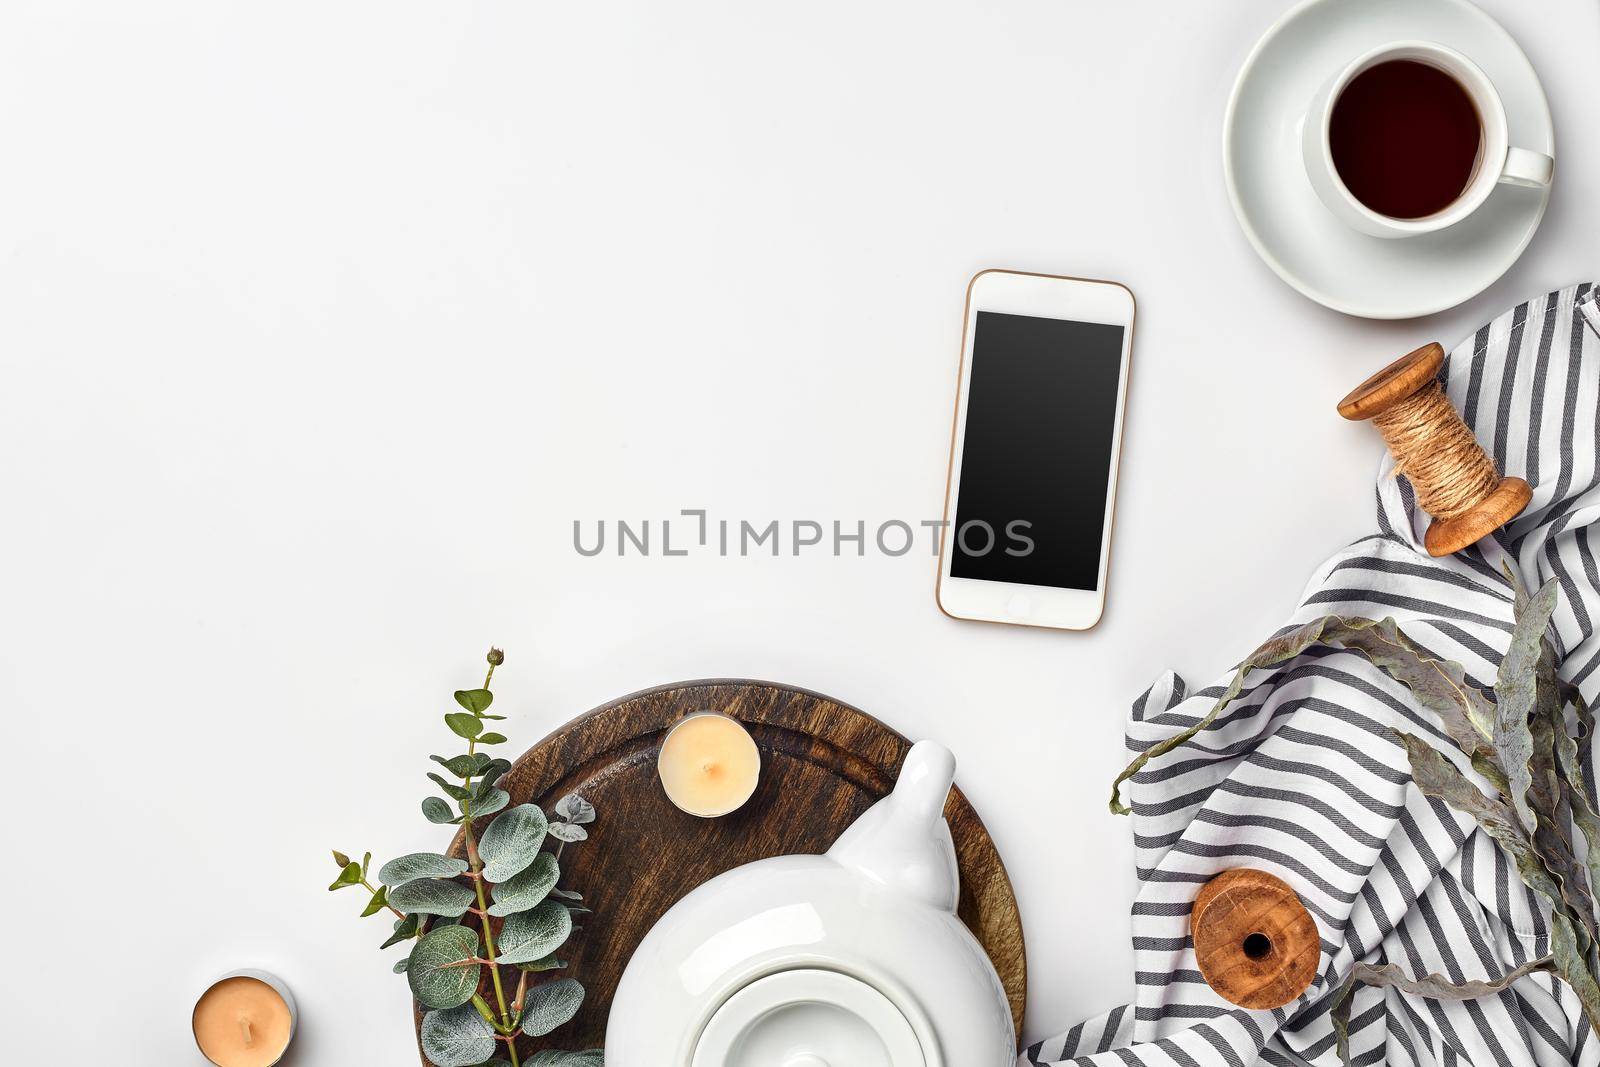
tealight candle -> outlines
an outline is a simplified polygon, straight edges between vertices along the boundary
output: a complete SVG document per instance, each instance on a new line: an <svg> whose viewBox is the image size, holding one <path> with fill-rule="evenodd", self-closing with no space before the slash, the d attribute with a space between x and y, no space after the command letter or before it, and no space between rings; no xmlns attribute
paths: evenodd
<svg viewBox="0 0 1600 1067"><path fill-rule="evenodd" d="M743 805L755 791L760 771L760 753L749 733L736 719L714 711L700 711L683 718L669 730L658 756L658 772L667 796L677 807L690 814L708 818L726 815Z"/></svg>
<svg viewBox="0 0 1600 1067"><path fill-rule="evenodd" d="M246 970L226 975L212 984L198 1000L193 1010L192 1027L197 1045L207 1060L219 1067L271 1067L282 1058L294 1034L296 1019L294 1000L286 986L273 976L264 972Z"/></svg>

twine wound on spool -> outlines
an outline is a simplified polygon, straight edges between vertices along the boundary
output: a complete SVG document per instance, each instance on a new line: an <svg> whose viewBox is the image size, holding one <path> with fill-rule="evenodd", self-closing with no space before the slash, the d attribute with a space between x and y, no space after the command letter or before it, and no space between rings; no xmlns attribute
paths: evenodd
<svg viewBox="0 0 1600 1067"><path fill-rule="evenodd" d="M1435 557L1457 552L1504 525L1522 511L1531 498L1531 489L1522 478L1503 477L1445 395L1437 377L1444 360L1443 347L1433 342L1409 353L1363 382L1339 403L1339 413L1349 420L1371 420L1382 435L1396 464L1394 473L1405 476L1416 491L1418 503L1434 520L1423 537L1426 549Z"/></svg>

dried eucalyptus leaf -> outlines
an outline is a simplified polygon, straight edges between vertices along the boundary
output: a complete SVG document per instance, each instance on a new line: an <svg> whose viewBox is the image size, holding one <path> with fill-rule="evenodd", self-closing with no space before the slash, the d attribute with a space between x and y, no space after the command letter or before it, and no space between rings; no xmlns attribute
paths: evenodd
<svg viewBox="0 0 1600 1067"><path fill-rule="evenodd" d="M475 992L481 975L482 965L465 963L477 957L479 942L478 932L465 926L445 926L429 931L412 950L407 976L412 993L426 1007L438 1009L453 1008L467 1003Z"/></svg>
<svg viewBox="0 0 1600 1067"><path fill-rule="evenodd" d="M506 881L526 868L540 852L548 827L547 817L537 805L523 804L504 811L484 832L477 848L484 863L483 876L491 882L498 883Z"/></svg>
<svg viewBox="0 0 1600 1067"><path fill-rule="evenodd" d="M1466 753L1488 755L1494 715L1494 704L1466 680L1464 669L1453 661L1436 660L1426 654L1403 633L1392 618L1387 618L1366 629L1352 629L1337 635L1325 634L1324 640L1362 653L1376 666L1408 687L1418 702L1438 716L1447 735Z"/></svg>
<svg viewBox="0 0 1600 1067"><path fill-rule="evenodd" d="M411 881L396 887L389 893L389 903L405 914L431 915L458 917L464 914L473 902L474 894L472 890L453 881L429 879L424 878Z"/></svg>
<svg viewBox="0 0 1600 1067"><path fill-rule="evenodd" d="M593 805L578 794L567 794L560 799L555 806L555 813L566 821L575 824L587 824L593 822L596 817L596 811Z"/></svg>
<svg viewBox="0 0 1600 1067"><path fill-rule="evenodd" d="M1414 782L1425 795L1441 799L1457 810L1472 816L1512 859L1525 883L1548 898L1559 912L1564 906L1561 891L1538 857L1515 815L1506 803L1485 794L1465 778L1446 757L1421 738L1402 732L1397 734L1407 753Z"/></svg>
<svg viewBox="0 0 1600 1067"><path fill-rule="evenodd" d="M1571 838L1572 810L1570 790L1559 773L1556 752L1556 734L1566 735L1564 716L1556 692L1553 656L1548 654L1541 659L1538 708L1529 729L1533 740L1533 754L1530 764L1530 802L1536 816L1538 828L1533 838L1534 849L1559 885L1571 913L1582 925L1582 942L1587 946L1596 936L1596 927L1592 891L1585 867L1577 859Z"/></svg>
<svg viewBox="0 0 1600 1067"><path fill-rule="evenodd" d="M1336 1036L1336 1046L1341 1063L1349 1067L1348 1026L1354 988L1359 984L1396 988L1434 1000L1459 1001L1473 999L1503 991L1514 982L1532 973L1557 970L1553 956L1545 956L1522 965L1493 980L1475 980L1455 984L1436 972L1414 980L1393 964L1373 965L1359 962L1355 964L1349 979L1337 994L1330 1012Z"/></svg>
<svg viewBox="0 0 1600 1067"><path fill-rule="evenodd" d="M490 815L500 811L509 803L509 794L499 788L491 788L481 797L475 797L471 804L472 817L478 818Z"/></svg>
<svg viewBox="0 0 1600 1067"><path fill-rule="evenodd" d="M1307 623L1265 642L1241 663L1229 685L1207 713L1194 725L1152 746L1134 759L1114 780L1109 807L1113 814L1129 814L1132 809L1121 801L1120 786L1150 761L1184 744L1210 726L1222 711L1238 697L1251 671L1277 665L1292 659L1316 644L1345 645L1367 654L1366 645L1386 648L1388 656L1419 655L1409 641L1395 649L1382 633L1380 639L1366 640L1363 635L1384 624L1393 630L1393 619L1381 622L1355 617L1326 616ZM1461 673L1457 665L1441 661L1428 661L1437 665L1435 672L1445 680L1437 690L1437 696L1460 700L1463 715L1471 721L1475 706L1473 699L1474 690L1463 682L1458 686L1453 684L1453 678ZM1459 731L1459 723L1449 727L1453 731Z"/></svg>
<svg viewBox="0 0 1600 1067"><path fill-rule="evenodd" d="M603 1050L598 1049L572 1052L553 1050L545 1050L534 1053L532 1057L523 1061L524 1067L604 1067Z"/></svg>
<svg viewBox="0 0 1600 1067"><path fill-rule="evenodd" d="M454 696L457 703L475 716L485 711L493 704L493 693L486 689L455 691Z"/></svg>
<svg viewBox="0 0 1600 1067"><path fill-rule="evenodd" d="M380 881L394 887L419 878L445 878L454 877L466 872L467 864L462 860L435 853L419 852L398 857L383 865L379 872Z"/></svg>
<svg viewBox="0 0 1600 1067"><path fill-rule="evenodd" d="M333 891L346 887L360 884L361 878L361 869L358 863L352 861L347 863L336 878L328 887L329 891Z"/></svg>
<svg viewBox="0 0 1600 1067"><path fill-rule="evenodd" d="M1585 837L1588 846L1587 861L1591 889L1600 883L1600 818L1590 800L1588 786L1585 780L1577 740L1566 730L1563 716L1562 728L1555 731L1558 769L1568 784L1570 791L1569 803L1573 820ZM1561 692L1565 702L1573 704L1576 710L1578 728L1586 741L1592 734L1593 719L1586 703L1574 687L1568 687Z"/></svg>
<svg viewBox="0 0 1600 1067"><path fill-rule="evenodd" d="M545 1036L574 1017L581 1006L585 993L583 986L573 978L561 978L535 987L528 992L523 1005L520 1025L524 1034L535 1037Z"/></svg>
<svg viewBox="0 0 1600 1067"><path fill-rule="evenodd" d="M422 1051L436 1067L474 1067L493 1055L496 1049L495 1031L470 1003L452 1009L428 1011L424 1016L420 1036Z"/></svg>
<svg viewBox="0 0 1600 1067"><path fill-rule="evenodd" d="M1497 705L1492 740L1498 763L1507 775L1511 802L1524 829L1530 836L1537 831L1537 816L1527 797L1533 775L1531 767L1534 745L1529 723L1538 699L1537 667L1543 652L1544 636L1556 603L1557 585L1553 578L1532 597L1525 600L1519 594L1510 644L1499 666L1495 686Z"/></svg>
<svg viewBox="0 0 1600 1067"><path fill-rule="evenodd" d="M1587 951L1579 945L1578 932L1569 919L1558 911L1552 916L1550 948L1555 970L1574 991L1592 1028L1600 1034L1600 986L1590 968Z"/></svg>
<svg viewBox="0 0 1600 1067"><path fill-rule="evenodd" d="M507 918L497 938L498 960L508 964L516 964L535 960L551 954L565 942L572 930L571 915L557 902L548 900L527 911L516 913Z"/></svg>
<svg viewBox="0 0 1600 1067"><path fill-rule="evenodd" d="M545 900L559 879L559 867L554 855L548 852L540 852L526 869L505 882L494 885L491 891L494 903L488 910L491 916L502 917L530 909Z"/></svg>
<svg viewBox="0 0 1600 1067"><path fill-rule="evenodd" d="M416 914L406 915L395 921L392 935L380 945L380 949L386 949L415 936L420 922L420 916Z"/></svg>
<svg viewBox="0 0 1600 1067"><path fill-rule="evenodd" d="M429 796L423 800L421 806L423 814L430 822L438 824L447 824L454 821L454 813L447 803L437 796Z"/></svg>
<svg viewBox="0 0 1600 1067"><path fill-rule="evenodd" d="M586 840L588 836L587 831L581 826L566 822L557 821L549 824L548 832L550 836L567 843Z"/></svg>

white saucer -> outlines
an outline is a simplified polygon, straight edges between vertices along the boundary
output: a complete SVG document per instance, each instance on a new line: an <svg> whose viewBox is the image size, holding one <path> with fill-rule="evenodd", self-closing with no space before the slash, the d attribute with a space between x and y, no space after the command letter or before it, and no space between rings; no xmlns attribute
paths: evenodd
<svg viewBox="0 0 1600 1067"><path fill-rule="evenodd" d="M1392 319L1417 317L1450 308L1487 288L1515 262L1532 238L1545 212L1549 191L1500 185L1474 215L1444 231L1390 241L1360 234L1333 217L1310 186L1301 156L1300 127L1304 112L1321 84L1360 54L1383 43L1405 39L1430 40L1458 50L1482 67L1503 97L1514 145L1554 156L1554 130L1546 97L1527 56L1498 23L1466 0L1307 0L1284 15L1255 46L1242 68L1230 98L1224 126L1224 166L1230 200L1246 236L1267 264L1294 289L1335 310L1362 317Z"/></svg>

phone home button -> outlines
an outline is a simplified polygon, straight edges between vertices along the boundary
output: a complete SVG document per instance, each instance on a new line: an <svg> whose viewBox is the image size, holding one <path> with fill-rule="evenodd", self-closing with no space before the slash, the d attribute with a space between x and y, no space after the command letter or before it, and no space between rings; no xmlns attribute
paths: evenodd
<svg viewBox="0 0 1600 1067"><path fill-rule="evenodd" d="M1032 600L1028 595L1019 593L1014 595L1006 602L1006 613L1013 618L1025 618L1032 614L1034 604Z"/></svg>

